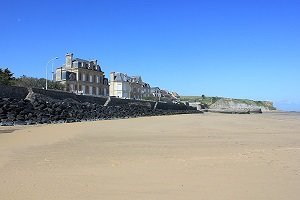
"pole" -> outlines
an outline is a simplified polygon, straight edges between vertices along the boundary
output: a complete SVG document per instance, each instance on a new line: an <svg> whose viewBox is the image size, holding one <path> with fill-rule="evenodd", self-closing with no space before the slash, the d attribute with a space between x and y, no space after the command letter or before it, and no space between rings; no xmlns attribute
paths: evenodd
<svg viewBox="0 0 300 200"><path fill-rule="evenodd" d="M52 81L54 81L54 69L53 64L54 66L54 59L52 62Z"/></svg>
<svg viewBox="0 0 300 200"><path fill-rule="evenodd" d="M49 61L46 66L46 84L45 88L47 91L48 87L48 81L47 83L48 75L48 68L47 70L48 66Z"/></svg>
<svg viewBox="0 0 300 200"><path fill-rule="evenodd" d="M52 63L52 71L53 69L53 61L59 58L57 57L56 57L52 59L47 62L46 69L46 84L45 88L47 91L48 87L48 66L51 61Z"/></svg>

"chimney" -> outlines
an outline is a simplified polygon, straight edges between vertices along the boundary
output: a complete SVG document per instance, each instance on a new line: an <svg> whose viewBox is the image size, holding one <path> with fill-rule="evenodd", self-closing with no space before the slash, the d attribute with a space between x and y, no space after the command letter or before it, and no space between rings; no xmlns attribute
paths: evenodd
<svg viewBox="0 0 300 200"><path fill-rule="evenodd" d="M65 64L66 68L72 68L73 53L67 53L66 56L66 63Z"/></svg>

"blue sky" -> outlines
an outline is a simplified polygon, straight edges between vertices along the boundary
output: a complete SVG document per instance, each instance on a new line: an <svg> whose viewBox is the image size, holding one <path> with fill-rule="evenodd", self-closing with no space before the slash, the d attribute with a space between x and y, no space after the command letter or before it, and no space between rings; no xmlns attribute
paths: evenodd
<svg viewBox="0 0 300 200"><path fill-rule="evenodd" d="M107 75L112 71L124 72L133 75L141 75L144 80L154 86L176 91L182 95L195 95L220 96L238 98L248 98L256 100L269 100L274 101L276 106L284 110L300 110L300 0L210 0L205 1L195 0L68 0L21 1L11 0L1 2L0 23L0 67L8 67L14 72L16 76L25 75L37 77L44 77L46 63L55 56L60 57L54 65L62 65L66 52L73 52L75 57L87 59L98 59L103 70Z"/></svg>

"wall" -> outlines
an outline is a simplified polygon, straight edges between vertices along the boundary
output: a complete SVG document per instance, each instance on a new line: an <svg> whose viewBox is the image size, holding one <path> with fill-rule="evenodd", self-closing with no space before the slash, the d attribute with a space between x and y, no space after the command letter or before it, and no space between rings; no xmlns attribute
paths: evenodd
<svg viewBox="0 0 300 200"><path fill-rule="evenodd" d="M4 85L0 85L0 98L10 98L21 99L25 99L28 93L28 89L23 87L8 86Z"/></svg>
<svg viewBox="0 0 300 200"><path fill-rule="evenodd" d="M99 97L83 95L76 95L76 94L63 91L51 90L47 90L35 88L31 88L34 93L41 94L54 99L64 100L65 99L70 98L82 103L85 102L96 103L103 106L108 99L108 97ZM8 98L25 99L28 93L28 89L22 87L4 86L0 85L0 98ZM109 100L108 106L129 105L135 105L144 106L153 109L156 103L155 101L138 100L130 99L123 99L114 97L110 97L110 102ZM158 102L156 108L156 109L167 110L195 110L195 108L182 104L176 104L170 103Z"/></svg>
<svg viewBox="0 0 300 200"><path fill-rule="evenodd" d="M84 102L95 103L102 105L106 102L108 98L106 97L98 97L83 95L77 95L73 93L64 92L64 91L45 90L41 89L34 88L32 89L34 93L42 94L51 98L63 100L63 99L70 98L76 100L80 102Z"/></svg>
<svg viewBox="0 0 300 200"><path fill-rule="evenodd" d="M129 99L122 99L114 97L112 97L111 96L110 101L108 105L110 106L127 105L137 105L149 107L149 108L154 109L154 106L156 102L152 101L139 100Z"/></svg>
<svg viewBox="0 0 300 200"><path fill-rule="evenodd" d="M156 105L156 109L169 110L197 110L196 108L189 106L187 106L183 104L176 104L170 103L158 102L157 107Z"/></svg>

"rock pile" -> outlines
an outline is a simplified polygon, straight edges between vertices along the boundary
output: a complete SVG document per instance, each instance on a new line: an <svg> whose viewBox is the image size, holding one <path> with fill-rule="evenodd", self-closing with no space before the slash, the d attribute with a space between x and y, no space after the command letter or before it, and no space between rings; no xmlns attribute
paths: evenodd
<svg viewBox="0 0 300 200"><path fill-rule="evenodd" d="M91 120L98 120L120 118L126 118L146 116L169 115L179 114L200 113L198 110L158 110L160 109L153 110L150 108L137 105L104 106L94 103L87 103L89 102L81 103L71 99L58 100L50 98L46 96L38 94L33 94L30 100L22 100L11 98L0 98L0 125L4 126L21 125L43 124L58 123L67 123Z"/></svg>

